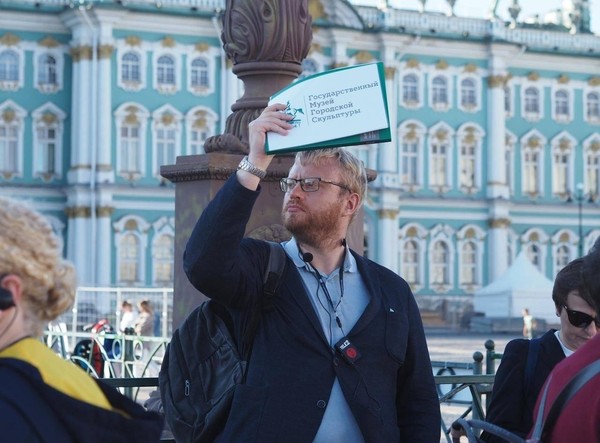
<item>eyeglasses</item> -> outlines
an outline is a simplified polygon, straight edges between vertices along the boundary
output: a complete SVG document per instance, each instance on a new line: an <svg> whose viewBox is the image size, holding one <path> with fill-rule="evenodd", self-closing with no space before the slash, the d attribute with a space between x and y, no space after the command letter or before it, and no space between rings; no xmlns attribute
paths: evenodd
<svg viewBox="0 0 600 443"><path fill-rule="evenodd" d="M600 319L591 316L585 313L578 311L569 309L565 304L561 306L566 310L569 321L573 326L584 329L588 327L593 321L597 328L600 328Z"/></svg>
<svg viewBox="0 0 600 443"><path fill-rule="evenodd" d="M305 192L315 192L319 190L320 184L321 182L331 184L337 186L346 190L352 192L346 185L340 183L327 180L318 177L314 177L301 179L294 179L289 177L287 178L282 178L280 181L280 187L281 191L285 193L291 191L299 182L301 189Z"/></svg>

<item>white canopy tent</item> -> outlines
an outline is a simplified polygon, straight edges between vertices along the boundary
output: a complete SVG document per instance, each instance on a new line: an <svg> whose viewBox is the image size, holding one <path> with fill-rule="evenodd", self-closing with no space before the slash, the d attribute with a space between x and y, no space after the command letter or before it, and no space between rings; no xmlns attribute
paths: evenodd
<svg viewBox="0 0 600 443"><path fill-rule="evenodd" d="M552 297L553 282L540 272L529 260L524 250L516 258L512 265L496 280L490 284L474 292L474 311L484 313L486 317L506 318L511 317L521 317L523 308L528 308L534 318L543 319L550 323L557 323L556 313Z"/></svg>

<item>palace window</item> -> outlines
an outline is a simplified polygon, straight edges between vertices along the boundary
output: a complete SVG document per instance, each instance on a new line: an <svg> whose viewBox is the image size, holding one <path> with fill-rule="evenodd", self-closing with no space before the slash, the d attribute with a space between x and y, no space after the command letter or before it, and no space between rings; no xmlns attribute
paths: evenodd
<svg viewBox="0 0 600 443"><path fill-rule="evenodd" d="M405 242L402 257L402 274L406 281L412 286L420 284L419 257L419 244L414 240L409 240Z"/></svg>
<svg viewBox="0 0 600 443"><path fill-rule="evenodd" d="M554 118L558 121L562 122L570 120L569 93L565 90L559 90L555 92L554 114L555 112Z"/></svg>
<svg viewBox="0 0 600 443"><path fill-rule="evenodd" d="M5 50L0 53L0 82L15 83L19 83L19 54L12 50Z"/></svg>
<svg viewBox="0 0 600 443"><path fill-rule="evenodd" d="M191 66L191 88L208 88L210 83L209 70L208 64L206 60L202 58L197 58L192 61Z"/></svg>
<svg viewBox="0 0 600 443"><path fill-rule="evenodd" d="M448 245L443 241L439 240L434 243L431 264L431 282L435 285L447 285L450 283L449 272L450 263Z"/></svg>
<svg viewBox="0 0 600 443"><path fill-rule="evenodd" d="M38 62L38 84L43 85L52 86L57 85L58 81L57 76L57 61L52 55L48 54L40 54Z"/></svg>
<svg viewBox="0 0 600 443"><path fill-rule="evenodd" d="M461 94L461 98L460 102L463 109L469 110L474 109L477 105L476 83L472 78L467 78L462 80L460 84Z"/></svg>
<svg viewBox="0 0 600 443"><path fill-rule="evenodd" d="M541 116L540 92L538 88L532 86L525 88L524 96L524 100L523 115L526 119L533 120L538 120Z"/></svg>
<svg viewBox="0 0 600 443"><path fill-rule="evenodd" d="M408 74L403 77L402 82L402 99L405 104L411 105L415 105L419 103L419 83L417 75L413 74Z"/></svg>
<svg viewBox="0 0 600 443"><path fill-rule="evenodd" d="M596 123L600 122L600 94L596 92L589 92L586 96L586 112L585 114L589 122Z"/></svg>
<svg viewBox="0 0 600 443"><path fill-rule="evenodd" d="M153 263L155 284L166 286L171 286L173 282L174 243L174 239L173 235L167 234L161 234L155 239L153 247Z"/></svg>
<svg viewBox="0 0 600 443"><path fill-rule="evenodd" d="M432 81L432 107L438 110L446 109L449 107L448 82L446 78L442 76L436 76Z"/></svg>
<svg viewBox="0 0 600 443"><path fill-rule="evenodd" d="M137 84L141 82L141 65L140 56L136 53L131 51L126 53L122 56L121 69L121 83Z"/></svg>

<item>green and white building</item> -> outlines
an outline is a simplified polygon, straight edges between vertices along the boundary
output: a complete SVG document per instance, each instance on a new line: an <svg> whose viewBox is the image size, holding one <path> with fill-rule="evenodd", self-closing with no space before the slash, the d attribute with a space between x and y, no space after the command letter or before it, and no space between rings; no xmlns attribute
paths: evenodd
<svg viewBox="0 0 600 443"><path fill-rule="evenodd" d="M410 282L422 307L434 310L444 302L458 312L477 290L498 278L521 250L526 250L534 264L550 279L571 259L588 250L600 233L600 37L591 32L589 0L565 1L563 10L550 12L542 21L520 20L518 0L513 0L508 22L497 17L471 18L435 12L413 10L358 5L345 0L309 0L313 24L313 41L309 56L303 63L305 75L341 66L376 61L385 62L392 142L353 148L378 177L371 185L365 208L366 253L369 257L398 272ZM28 200L47 215L64 240L66 256L76 263L81 283L90 286L163 286L173 284L174 186L160 177L160 165L175 163L176 156L203 153L203 141L222 132L231 106L244 92L221 48L219 23L225 0L87 0L1 0L0 5L0 194Z"/></svg>

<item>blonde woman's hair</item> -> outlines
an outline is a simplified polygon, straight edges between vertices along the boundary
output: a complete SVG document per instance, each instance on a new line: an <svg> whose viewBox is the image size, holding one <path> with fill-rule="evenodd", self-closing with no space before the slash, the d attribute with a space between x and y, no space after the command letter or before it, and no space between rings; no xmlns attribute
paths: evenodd
<svg viewBox="0 0 600 443"><path fill-rule="evenodd" d="M62 243L53 231L51 225L45 217L25 204L9 198L0 197L0 275L13 274L22 279L24 315L30 330L37 335L40 335L47 323L66 311L74 302L76 287L76 277L73 265L62 258Z"/></svg>

